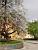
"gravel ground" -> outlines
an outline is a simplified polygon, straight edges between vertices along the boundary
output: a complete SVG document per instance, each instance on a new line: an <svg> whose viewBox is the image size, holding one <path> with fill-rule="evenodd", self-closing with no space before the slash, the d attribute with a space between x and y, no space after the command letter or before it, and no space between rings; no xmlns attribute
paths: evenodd
<svg viewBox="0 0 38 50"><path fill-rule="evenodd" d="M5 46L6 47L0 47L0 50L38 50L38 41L24 41L24 47L21 49L17 49L9 48Z"/></svg>

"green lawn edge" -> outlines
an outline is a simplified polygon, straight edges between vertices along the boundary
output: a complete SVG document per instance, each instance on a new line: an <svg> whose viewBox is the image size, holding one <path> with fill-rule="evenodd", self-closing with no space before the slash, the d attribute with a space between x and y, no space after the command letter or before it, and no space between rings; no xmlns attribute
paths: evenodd
<svg viewBox="0 0 38 50"><path fill-rule="evenodd" d="M12 41L0 41L0 46L9 45L15 45L21 43L22 43L22 41L16 40Z"/></svg>

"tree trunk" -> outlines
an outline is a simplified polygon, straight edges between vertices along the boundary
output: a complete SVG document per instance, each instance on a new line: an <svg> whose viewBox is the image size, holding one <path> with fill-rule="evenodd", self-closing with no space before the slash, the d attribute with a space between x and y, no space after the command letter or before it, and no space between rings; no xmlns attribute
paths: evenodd
<svg viewBox="0 0 38 50"><path fill-rule="evenodd" d="M34 36L34 39L37 40L38 38L37 36Z"/></svg>

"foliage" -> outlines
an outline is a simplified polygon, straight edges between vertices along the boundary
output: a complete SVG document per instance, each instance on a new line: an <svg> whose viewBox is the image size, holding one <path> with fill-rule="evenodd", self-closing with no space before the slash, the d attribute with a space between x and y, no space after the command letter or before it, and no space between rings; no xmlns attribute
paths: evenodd
<svg viewBox="0 0 38 50"><path fill-rule="evenodd" d="M33 35L35 37L33 38L38 38L38 21L34 21L36 22L32 22L28 24L28 28L27 29L29 34Z"/></svg>

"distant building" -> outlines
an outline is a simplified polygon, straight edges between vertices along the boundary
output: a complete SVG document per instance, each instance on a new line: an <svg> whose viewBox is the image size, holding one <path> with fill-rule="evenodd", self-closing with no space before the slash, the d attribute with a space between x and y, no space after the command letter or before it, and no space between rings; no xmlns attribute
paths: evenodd
<svg viewBox="0 0 38 50"><path fill-rule="evenodd" d="M29 34L26 34L25 38L33 38L35 37Z"/></svg>

